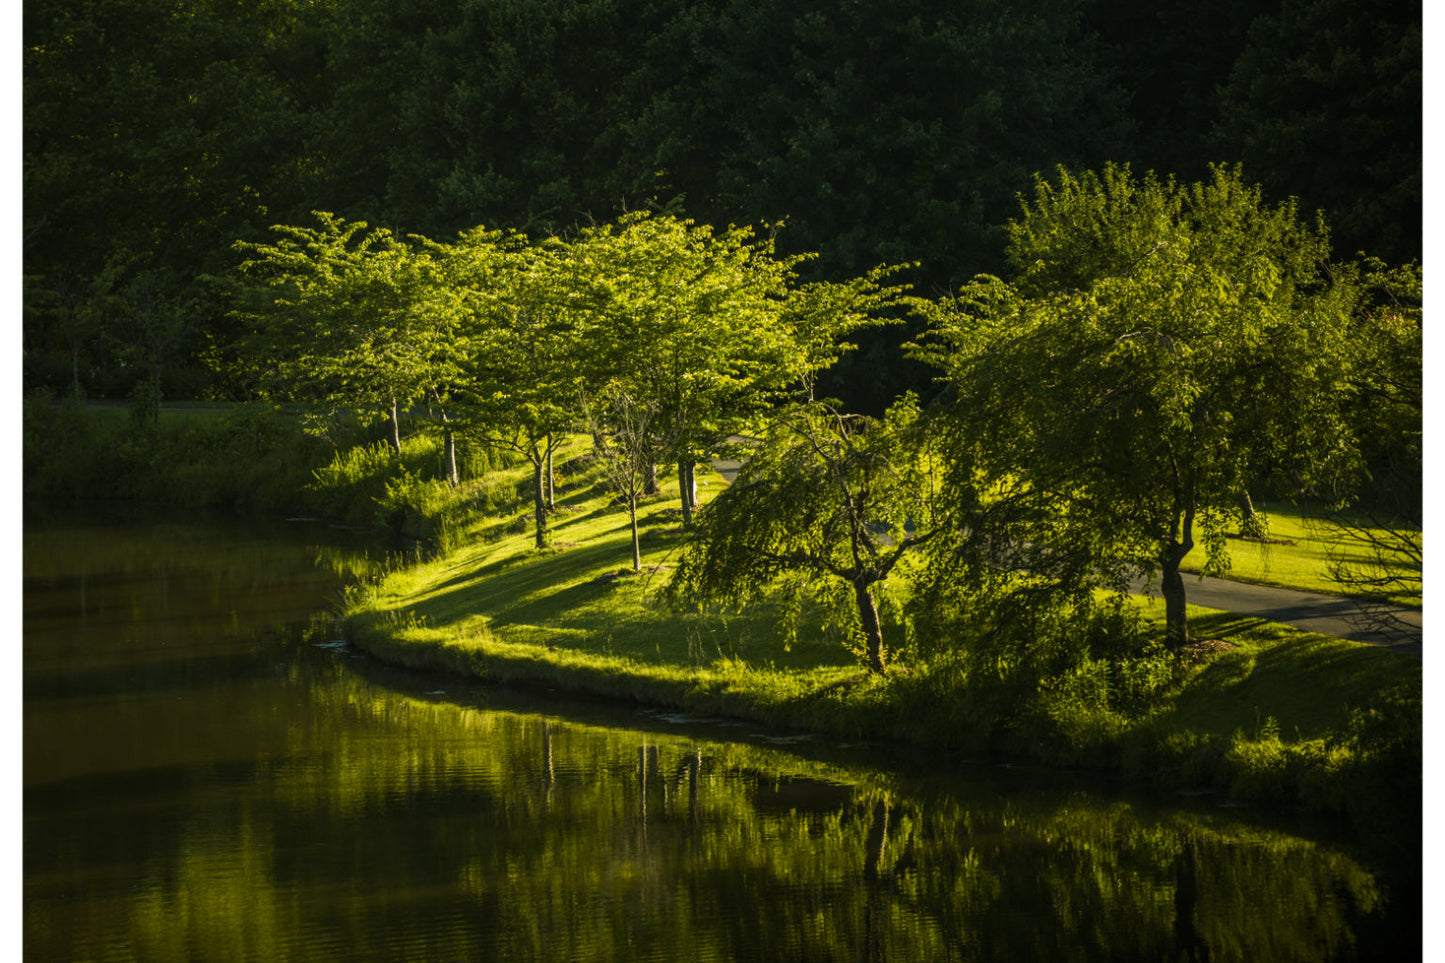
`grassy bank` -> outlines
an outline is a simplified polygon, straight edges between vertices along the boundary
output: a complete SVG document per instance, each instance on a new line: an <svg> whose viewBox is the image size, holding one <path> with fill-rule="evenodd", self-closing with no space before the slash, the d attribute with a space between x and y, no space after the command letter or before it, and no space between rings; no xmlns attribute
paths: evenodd
<svg viewBox="0 0 1445 963"><path fill-rule="evenodd" d="M1000 755L1114 770L1155 789L1211 792L1237 799L1350 815L1361 828L1419 826L1421 759L1421 661L1230 614L1192 610L1195 637L1224 640L1182 659L1160 654L1122 666L1089 661L1061 675L1027 681L985 673L945 650L926 658L911 648L897 625L886 627L899 669L885 679L864 674L855 655L815 617L786 645L778 628L780 611L763 604L743 614L675 612L661 603L661 589L684 540L674 484L640 507L644 572L632 573L627 515L577 442L559 459L558 498L547 549L536 550L526 500L528 472L466 445L459 490L440 482L440 439L420 431L408 437L399 456L377 441L378 430L255 405L228 411L163 411L159 425L140 424L124 409L93 409L36 397L25 407L25 496L146 498L213 508L315 515L425 540L435 556L353 588L344 612L347 633L358 645L391 662L619 698L850 738L903 740L951 752ZM1297 587L1317 587L1322 563L1301 532L1289 565L1272 545L1269 568ZM724 486L721 477L699 468L704 503ZM1162 603L1139 601L1144 617L1162 619ZM1292 534L1276 511L1271 535Z"/></svg>
<svg viewBox="0 0 1445 963"><path fill-rule="evenodd" d="M988 753L1115 770L1156 790L1213 792L1239 800L1349 815L1361 828L1415 825L1419 819L1421 670L1419 659L1200 608L1191 612L1197 637L1223 640L1180 659L1162 654L1129 670L1149 679L1118 679L1119 667L1094 665L1024 690L1006 680L970 674L961 661L944 656L923 660L903 646L898 671L883 679L866 675L849 649L815 624L787 646L776 628L777 612L764 605L741 615L670 612L659 595L682 538L673 488L642 506L644 572L631 573L626 513L575 450L564 468L548 549L534 549L527 515L478 516L452 539L456 549L353 590L345 611L346 632L357 645L388 661L561 690L603 695L846 737L903 740L957 753ZM1105 695L1131 686L1146 695L1131 701ZM1145 618L1162 618L1162 604L1140 601ZM704 501L726 483L704 475Z"/></svg>
<svg viewBox="0 0 1445 963"><path fill-rule="evenodd" d="M264 403L221 406L189 401L160 410L158 420L143 419L124 405L86 403L40 393L26 399L23 411L23 495L28 499L128 499L272 516L311 516L444 546L453 527L472 514L508 510L519 498L511 479L498 488L496 470L507 463L480 445L459 445L458 469L470 485L467 499L456 498L443 483L442 438L420 418L410 423L399 455L384 444L385 425L367 425L345 412L316 412Z"/></svg>

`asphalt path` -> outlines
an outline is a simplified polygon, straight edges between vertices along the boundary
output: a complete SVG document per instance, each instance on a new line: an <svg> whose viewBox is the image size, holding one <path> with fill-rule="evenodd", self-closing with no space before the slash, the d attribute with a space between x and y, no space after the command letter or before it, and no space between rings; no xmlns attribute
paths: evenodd
<svg viewBox="0 0 1445 963"><path fill-rule="evenodd" d="M1186 599L1189 604L1261 619L1332 637L1368 643L1411 655L1423 656L1423 610L1394 607L1389 610L1397 621L1391 631L1383 631L1373 626L1354 600L1343 597L1185 574ZM1145 586L1141 583L1134 586L1136 592L1144 592ZM1159 598L1156 585L1152 594Z"/></svg>
<svg viewBox="0 0 1445 963"><path fill-rule="evenodd" d="M1390 631L1383 631L1372 624L1355 601L1342 597L1253 584L1224 579L1185 575L1186 601L1193 605L1287 625L1322 635L1372 644L1419 657L1423 655L1423 613L1420 609L1391 608L1397 621ZM734 460L715 460L712 467L730 483L736 478L742 462ZM1148 586L1139 581L1133 588L1138 593L1145 593ZM1152 595L1158 600L1159 594L1155 585Z"/></svg>

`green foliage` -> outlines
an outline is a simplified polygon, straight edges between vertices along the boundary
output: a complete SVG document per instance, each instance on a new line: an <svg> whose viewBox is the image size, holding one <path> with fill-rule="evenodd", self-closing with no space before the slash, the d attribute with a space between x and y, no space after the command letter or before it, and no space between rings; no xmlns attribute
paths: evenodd
<svg viewBox="0 0 1445 963"><path fill-rule="evenodd" d="M653 463L676 463L685 475L695 463L723 449L731 436L751 433L780 400L810 395L819 374L852 347L845 339L882 321L882 313L901 295L902 288L884 283L898 268L879 268L843 283L795 284L795 271L804 258L776 256L773 241L736 227L720 231L671 216L640 212L582 232L570 251L574 270L566 283L583 306L581 337L587 345L585 363L575 363L587 391L603 391L613 384L652 413L644 444ZM691 497L681 499L685 526L691 522Z"/></svg>
<svg viewBox="0 0 1445 963"><path fill-rule="evenodd" d="M453 363L450 315L433 309L436 272L428 253L414 251L382 228L366 233L366 222L351 223L328 213L318 213L319 228L277 226L278 240L270 244L239 242L238 248L249 255L237 271L253 288L242 290L239 314L253 330L244 350L253 377L277 396L321 401L363 411L391 412L440 394L440 387L452 380Z"/></svg>
<svg viewBox="0 0 1445 963"><path fill-rule="evenodd" d="M26 495L47 493L64 497L80 497L103 481L112 482L120 476L117 445L87 413L85 403L69 395L57 402L50 390L39 390L26 395L22 410L23 473L21 486Z"/></svg>
<svg viewBox="0 0 1445 963"><path fill-rule="evenodd" d="M867 0L847 5L787 0L397 2L215 4L208 0L27 3L24 19L25 361L27 387L79 382L90 396L125 396L135 378L119 361L133 346L124 317L91 310L110 270L144 251L169 300L193 305L173 333L166 369L189 386L168 395L254 390L232 365L241 330L220 291L196 283L233 265L235 239L265 243L268 224L301 222L317 207L408 235L452 239L480 222L544 237L633 210L686 211L701 224L789 224L779 236L782 253L818 252L808 279L840 281L880 263L919 263L910 278L920 290L950 290L974 274L1002 270L1005 218L1035 172L1060 163L1078 170L1111 158L1196 179L1207 161L1244 161L1276 197L1299 196L1307 209L1326 208L1350 252L1362 248L1397 261L1419 256L1420 4L1372 4L1356 0L1232 0L1205 6L1174 0L1141 11L1131 0L992 0L964 5L936 0ZM926 372L900 357L898 329L862 334L858 352L825 382L852 409L879 414L905 387L926 388Z"/></svg>
<svg viewBox="0 0 1445 963"><path fill-rule="evenodd" d="M723 232L677 218L639 212L581 233L575 245L576 283L587 303L582 336L590 349L586 379L594 390L615 379L640 401L655 407L654 444L656 461L695 461L725 441L776 395L812 369L799 346L798 324L785 321L783 312L797 259L775 258L772 241L758 241L750 230L734 228Z"/></svg>
<svg viewBox="0 0 1445 963"><path fill-rule="evenodd" d="M303 490L315 467L326 458L331 446L303 429L299 419L265 405L245 406L229 412L159 412L159 420L136 423L125 409L89 406L70 398L54 405L38 395L24 407L25 447L23 486L27 496L81 498L135 498L231 509L301 512L307 508Z"/></svg>
<svg viewBox="0 0 1445 963"><path fill-rule="evenodd" d="M1236 171L1217 167L1206 182L1183 186L1112 167L1078 176L1060 170L1057 185L1041 179L1021 219L1010 226L1010 258L1018 272L1013 283L982 277L951 302L923 306L932 328L918 355L941 369L952 393L946 420L950 501L961 522L934 564L987 576L989 566L1028 572L1076 599L1096 586L1121 591L1134 573L1159 576L1170 613L1169 633L1176 644L1187 639L1179 565L1197 544L1204 548L1203 571L1218 573L1227 567L1225 532L1239 530L1239 493L1268 478L1281 490L1309 488L1338 498L1359 468L1359 440L1348 414L1352 287L1327 275L1324 231L1300 223L1291 204L1270 208Z"/></svg>
<svg viewBox="0 0 1445 963"><path fill-rule="evenodd" d="M1367 0L1283 0L1248 23L1247 40L1218 91L1218 115L1210 145L1212 155L1236 158L1274 192L1296 196L1311 208L1327 210L1341 249L1402 261L1420 256L1422 249L1422 151L1423 43L1422 4L1417 0L1376 4Z"/></svg>
<svg viewBox="0 0 1445 963"><path fill-rule="evenodd" d="M777 413L766 437L735 482L709 507L688 545L667 590L674 603L741 606L783 587L792 627L804 595L816 595L833 621L862 640L859 648L872 672L884 674L888 661L879 606L889 578L911 550L931 538L937 523L930 452L919 447L923 437L916 403L909 396L880 421L846 415L819 403L797 406Z"/></svg>
<svg viewBox="0 0 1445 963"><path fill-rule="evenodd" d="M1204 632L1227 638L1239 648L1195 662L1151 644L1141 603L1099 602L1086 611L1038 613L1018 604L1035 634L989 658L964 645L920 646L905 671L863 676L844 648L818 630L830 614L807 606L791 643L775 600L763 598L741 613L677 612L659 604L663 573L619 577L617 562L629 541L628 526L608 490L584 485L569 490L559 505L552 548L538 553L522 531L458 541L451 553L394 571L349 607L350 636L388 659L575 691L633 699L855 738L898 738L930 747L1107 767L1153 789L1213 790L1239 799L1354 815L1370 825L1419 780L1409 769L1412 749L1418 751L1419 661L1364 645L1328 639L1215 613L1194 613ZM680 545L676 535L645 520L666 510L653 501L640 506L644 527L662 550ZM467 523L478 533L512 521L504 517ZM700 528L723 501L720 497L699 514ZM968 631L963 621L938 629ZM934 627L915 626L921 638Z"/></svg>

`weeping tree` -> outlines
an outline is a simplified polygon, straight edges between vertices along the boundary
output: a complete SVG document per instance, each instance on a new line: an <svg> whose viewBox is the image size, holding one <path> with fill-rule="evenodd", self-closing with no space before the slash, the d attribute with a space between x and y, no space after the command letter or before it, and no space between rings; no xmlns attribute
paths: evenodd
<svg viewBox="0 0 1445 963"><path fill-rule="evenodd" d="M1122 592L1139 573L1154 579L1164 597L1168 643L1177 647L1189 641L1183 564L1198 547L1206 574L1228 570L1227 533L1240 528L1240 492L1266 479L1279 491L1338 494L1358 465L1358 440L1349 412L1351 286L1332 274L1325 228L1302 221L1291 202L1270 207L1235 169L1216 168L1205 182L1183 185L1112 166L1100 172L1040 179L1022 217L1009 226L1012 281L981 277L955 297L922 307L931 327L917 355L940 368L949 391L950 457L947 501L963 521L948 551L935 553L937 566L961 568L987 551L998 568L1027 572L1047 586L1078 595L1096 586Z"/></svg>
<svg viewBox="0 0 1445 963"><path fill-rule="evenodd" d="M807 600L821 601L833 623L846 629L871 673L886 675L890 661L882 611L888 581L915 548L927 542L935 532L936 506L933 465L914 398L908 395L879 420L845 413L816 400L794 406L775 417L763 441L734 482L702 512L665 592L675 604L739 607L779 596L786 603L784 626L790 636L796 634L801 606Z"/></svg>

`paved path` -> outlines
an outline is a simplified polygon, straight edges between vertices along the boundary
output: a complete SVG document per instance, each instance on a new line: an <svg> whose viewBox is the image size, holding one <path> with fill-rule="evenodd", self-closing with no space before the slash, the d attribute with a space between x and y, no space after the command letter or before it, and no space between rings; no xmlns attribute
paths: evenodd
<svg viewBox="0 0 1445 963"><path fill-rule="evenodd" d="M1354 602L1342 597L1251 584L1223 579L1185 575L1188 604L1264 619L1331 637L1370 643L1408 654L1422 656L1423 614L1420 610L1393 609L1404 624L1399 632L1387 634L1371 629ZM731 484L742 465L739 461L719 460L713 462L714 468ZM1134 590L1142 592L1145 586L1139 582Z"/></svg>
<svg viewBox="0 0 1445 963"><path fill-rule="evenodd" d="M1397 633L1384 633L1370 628L1354 601L1341 597L1207 577L1185 574L1186 602L1193 605L1255 617L1332 637L1370 643L1403 653L1422 656L1423 614L1421 610L1398 608L1392 610L1403 624ZM1134 587L1142 591L1142 583Z"/></svg>

